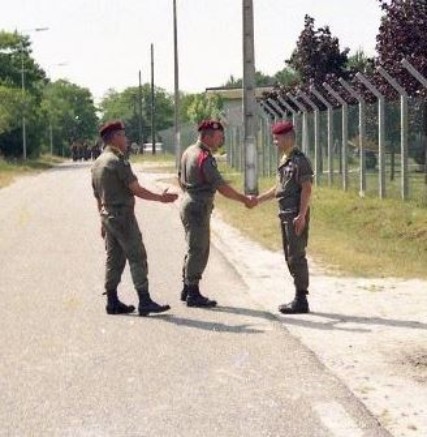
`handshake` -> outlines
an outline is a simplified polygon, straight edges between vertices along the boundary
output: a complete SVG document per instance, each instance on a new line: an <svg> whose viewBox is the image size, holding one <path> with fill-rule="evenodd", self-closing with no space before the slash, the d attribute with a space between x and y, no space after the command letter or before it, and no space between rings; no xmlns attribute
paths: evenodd
<svg viewBox="0 0 427 437"><path fill-rule="evenodd" d="M258 205L258 197L253 195L245 195L244 203L245 207L251 209Z"/></svg>

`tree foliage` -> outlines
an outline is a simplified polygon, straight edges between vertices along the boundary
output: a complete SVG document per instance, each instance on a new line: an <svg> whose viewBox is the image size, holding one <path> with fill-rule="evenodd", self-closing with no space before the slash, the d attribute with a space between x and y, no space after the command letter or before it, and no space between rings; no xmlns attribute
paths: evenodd
<svg viewBox="0 0 427 437"><path fill-rule="evenodd" d="M401 64L401 59L406 58L426 79L427 75L427 0L378 0L382 9L385 13L382 19L377 38L378 63L384 67L405 89L410 96L421 97L418 101L418 109L423 114L418 122L418 126L412 126L412 130L423 134L424 144L420 140L412 150L413 158L420 164L425 164L427 172L427 122L427 106L426 102L427 92L416 78L411 75ZM388 86L381 86L381 92L391 99L396 96L396 92Z"/></svg>
<svg viewBox="0 0 427 437"><path fill-rule="evenodd" d="M314 28L315 19L306 14L304 22L304 28L299 37L297 42L297 46L290 58L286 62L293 70L297 72L303 83L307 83L312 82L316 84L320 84L326 80L328 75L334 75L344 77L347 75L346 68L349 49L340 50L338 38L332 36L329 26L317 29Z"/></svg>
<svg viewBox="0 0 427 437"><path fill-rule="evenodd" d="M378 0L382 9L385 13L382 19L377 38L377 43L376 47L378 54L378 62L403 85L410 95L418 95L422 90L420 83L411 75L406 70L401 64L401 60L405 58L425 77L427 77L427 0Z"/></svg>
<svg viewBox="0 0 427 437"><path fill-rule="evenodd" d="M31 43L28 37L15 33L0 31L0 155L21 157L23 150L22 127L25 116L26 126L27 154L35 156L47 149L50 138L49 132L51 127L56 151L64 150L64 145L76 139L89 139L94 137L98 123L95 108L91 94L88 90L66 81L49 82L45 73L32 57Z"/></svg>
<svg viewBox="0 0 427 437"><path fill-rule="evenodd" d="M141 121L142 135L142 142L151 138L151 84L145 84L141 86L141 93L138 87L129 87L120 93L112 89L105 95L100 104L100 109L102 113L102 121L113 119L120 119L124 121L126 125L127 135L131 142L139 143L139 124ZM174 106L172 96L168 94L165 90L159 87L155 87L154 93L155 113L155 127L157 132L173 125Z"/></svg>
<svg viewBox="0 0 427 437"><path fill-rule="evenodd" d="M98 119L96 113L96 109L90 91L66 80L59 80L46 85L40 110L45 116L45 132L47 132L47 126L51 126L54 142L58 148L67 147L74 141L82 141L95 139L97 133Z"/></svg>
<svg viewBox="0 0 427 437"><path fill-rule="evenodd" d="M221 112L223 108L223 100L219 94L211 94L207 95L203 93L198 94L193 94L188 97L186 101L185 116L186 120L197 124L201 121L208 118L217 119L221 119Z"/></svg>

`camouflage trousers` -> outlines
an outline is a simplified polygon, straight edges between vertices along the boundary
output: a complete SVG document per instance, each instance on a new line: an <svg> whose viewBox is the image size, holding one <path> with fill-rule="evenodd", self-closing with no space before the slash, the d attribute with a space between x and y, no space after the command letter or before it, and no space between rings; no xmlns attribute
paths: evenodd
<svg viewBox="0 0 427 437"><path fill-rule="evenodd" d="M136 290L148 290L148 271L147 256L141 233L135 216L132 208L118 208L101 214L102 223L106 232L105 236L106 254L105 291L116 290L120 282L122 274L126 264L126 259L129 263L130 271L134 286Z"/></svg>
<svg viewBox="0 0 427 437"><path fill-rule="evenodd" d="M283 250L289 271L294 281L295 289L298 291L308 291L309 281L309 272L306 254L306 248L308 243L309 227L309 215L307 215L307 224L301 235L296 235L294 227L293 221L297 214L280 214L281 224L281 229Z"/></svg>
<svg viewBox="0 0 427 437"><path fill-rule="evenodd" d="M210 222L213 206L210 201L198 201L188 196L184 196L180 211L180 215L184 228L187 247L183 265L183 279L186 285L197 285L201 279L208 262L210 249Z"/></svg>

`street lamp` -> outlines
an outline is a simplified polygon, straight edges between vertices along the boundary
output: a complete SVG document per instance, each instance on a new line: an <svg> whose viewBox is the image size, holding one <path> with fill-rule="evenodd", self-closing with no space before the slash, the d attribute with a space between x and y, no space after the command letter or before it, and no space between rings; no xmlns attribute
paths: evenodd
<svg viewBox="0 0 427 437"><path fill-rule="evenodd" d="M25 94L25 80L24 57L24 51L23 40L22 37L20 42L21 58L21 81L22 97L24 102ZM25 111L24 107L22 115L22 142L23 156L23 160L27 160L27 154L26 131L26 126ZM28 29L25 30L26 33L33 32L37 32L46 31L50 29L47 27L38 27L40 28Z"/></svg>

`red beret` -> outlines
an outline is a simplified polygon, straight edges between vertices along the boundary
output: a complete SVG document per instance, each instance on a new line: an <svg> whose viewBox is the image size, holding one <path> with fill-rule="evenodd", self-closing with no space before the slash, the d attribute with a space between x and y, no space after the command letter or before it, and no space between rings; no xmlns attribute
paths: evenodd
<svg viewBox="0 0 427 437"><path fill-rule="evenodd" d="M281 121L274 124L273 125L271 130L273 134L279 135L283 135L293 131L294 128L293 124L289 121Z"/></svg>
<svg viewBox="0 0 427 437"><path fill-rule="evenodd" d="M219 130L223 131L224 129L223 124L222 126L221 122L214 120L203 120L198 126L198 131L200 132L204 130Z"/></svg>
<svg viewBox="0 0 427 437"><path fill-rule="evenodd" d="M122 130L126 129L123 122L119 120L112 120L114 121L109 121L102 125L100 129L99 128L99 133L101 137L108 133L115 131Z"/></svg>

